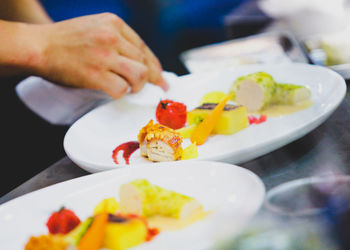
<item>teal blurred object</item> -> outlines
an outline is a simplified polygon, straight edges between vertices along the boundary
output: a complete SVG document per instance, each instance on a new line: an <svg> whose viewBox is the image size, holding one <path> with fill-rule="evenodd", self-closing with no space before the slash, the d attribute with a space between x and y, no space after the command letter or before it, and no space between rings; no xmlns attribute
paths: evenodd
<svg viewBox="0 0 350 250"><path fill-rule="evenodd" d="M323 222L319 221L287 220L276 217L268 214L264 215L260 214L254 219L252 221L245 230L235 237L226 241L217 243L215 250L297 250L341 250L331 236L329 231L324 226Z"/></svg>

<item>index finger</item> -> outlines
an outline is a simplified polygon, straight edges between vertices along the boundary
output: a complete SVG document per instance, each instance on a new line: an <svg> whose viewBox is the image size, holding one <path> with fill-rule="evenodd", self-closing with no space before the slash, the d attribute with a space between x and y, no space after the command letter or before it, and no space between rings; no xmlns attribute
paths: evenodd
<svg viewBox="0 0 350 250"><path fill-rule="evenodd" d="M162 76L162 68L160 63L156 56L153 53L145 43L135 31L127 24L123 21L121 22L121 26L120 28L122 36L126 38L129 42L133 44L137 47L141 49L145 54L145 59L144 63L148 68L148 81L160 87L165 90L167 90L168 86Z"/></svg>
<svg viewBox="0 0 350 250"><path fill-rule="evenodd" d="M166 91L168 89L168 85L162 76L162 71L163 71L160 63L158 59L148 47L146 47L145 50L145 62L148 68L148 81L160 87L164 90Z"/></svg>

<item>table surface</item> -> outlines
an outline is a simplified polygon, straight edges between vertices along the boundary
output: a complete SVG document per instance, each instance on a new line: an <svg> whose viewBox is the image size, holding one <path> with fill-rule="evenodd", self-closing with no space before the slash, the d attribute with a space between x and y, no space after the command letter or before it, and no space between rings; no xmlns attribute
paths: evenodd
<svg viewBox="0 0 350 250"><path fill-rule="evenodd" d="M330 117L322 124L317 128L305 136L281 148L270 153L240 165L250 170L259 176L263 181L267 190L277 185L288 181L313 175L334 174L349 174L350 169L350 91L348 87L347 93L342 103ZM25 194L48 186L53 184L90 174L79 167L71 161L67 156L60 160L26 182L0 198L0 204Z"/></svg>

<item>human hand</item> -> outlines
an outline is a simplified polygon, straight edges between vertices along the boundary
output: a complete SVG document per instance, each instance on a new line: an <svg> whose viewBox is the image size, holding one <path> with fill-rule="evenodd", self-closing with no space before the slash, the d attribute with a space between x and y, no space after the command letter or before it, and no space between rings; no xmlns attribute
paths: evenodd
<svg viewBox="0 0 350 250"><path fill-rule="evenodd" d="M42 44L44 49L42 55L35 68L37 74L51 81L75 87L81 87L100 90L115 98L122 97L131 87L131 92L136 92L141 90L146 82L150 82L166 90L168 86L161 75L162 69L159 61L138 35L125 22L115 15L108 13L80 17L52 24L40 25L36 30L39 39L38 43Z"/></svg>

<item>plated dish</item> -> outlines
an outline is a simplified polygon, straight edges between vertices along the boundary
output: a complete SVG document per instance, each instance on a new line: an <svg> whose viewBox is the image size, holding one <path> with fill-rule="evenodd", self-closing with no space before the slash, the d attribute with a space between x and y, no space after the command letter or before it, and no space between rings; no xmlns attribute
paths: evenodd
<svg viewBox="0 0 350 250"><path fill-rule="evenodd" d="M130 157L139 147L140 155L152 162L172 161L193 159L198 157L198 151L197 146L203 145L211 136L220 135L232 135L239 132L248 127L249 124L260 124L267 121L267 115L277 117L291 114L307 108L312 105L311 96L311 91L305 86L298 85L287 83L278 83L270 74L263 72L255 72L238 78L233 82L227 93L218 91L212 91L204 95L201 99L201 103L195 108L189 111L184 103L174 101L169 99L161 100L158 104L155 112L155 116L158 123L151 120L140 130L137 137L139 141L131 141L120 144L113 151L112 157L115 163L119 165L118 154L122 151L125 164L130 164ZM183 149L182 144L185 139L189 139L191 144L187 147Z"/></svg>
<svg viewBox="0 0 350 250"><path fill-rule="evenodd" d="M193 161L182 162L158 163L157 166L147 165L113 171L108 171L71 180L25 195L0 206L0 226L2 247L9 249L24 249L26 244L28 249L38 249L44 245L50 245L50 249L61 249L70 245L82 249L87 244L90 248L99 242L98 247L109 249L125 249L136 245L140 249L201 249L213 247L226 237L236 234L257 211L263 202L265 194L264 185L254 173L240 167L217 162Z"/></svg>
<svg viewBox="0 0 350 250"><path fill-rule="evenodd" d="M321 67L304 64L286 64L282 65L252 65L238 67L234 70L193 74L177 78L171 85L170 91L160 99L174 100L187 106L187 125L191 125L189 121L193 118L200 117L203 125L205 120L204 116L214 112L215 107L201 107L203 98L208 98L208 94L216 93L233 94L237 95L234 101L246 108L249 114L256 112L258 116L253 119L244 118L254 124L250 126L244 126L242 113L238 114L239 109L222 111L221 115L226 115L236 121L242 117L242 122L236 131L232 125L218 127L215 134L209 133L201 143L198 142L202 137L203 133L194 141L191 134L189 139L182 133L183 143L183 150L195 142L198 146L198 160L218 160L233 163L238 163L249 160L269 152L299 138L318 126L332 113L342 100L345 94L346 86L344 81L339 75L332 71ZM94 172L128 166L119 154L118 166L112 156L112 152L117 146L130 141L137 141L139 132L150 120L157 121L156 112L159 98L149 96L144 98L144 105L140 104L140 98L136 101L125 99L113 101L90 112L75 123L68 131L65 137L64 146L68 156L79 166L90 172ZM303 96L309 96L310 104L292 112L276 116L269 112L267 119L260 116L268 111L269 103L274 102L293 102ZM153 163L136 151L129 159L130 166L140 163ZM253 102L245 102L247 94L255 97ZM281 84L281 82L295 84L300 86ZM233 134L222 133L233 130ZM260 78L264 80L259 84ZM140 145L144 142L139 140ZM176 132L181 132L175 128Z"/></svg>

